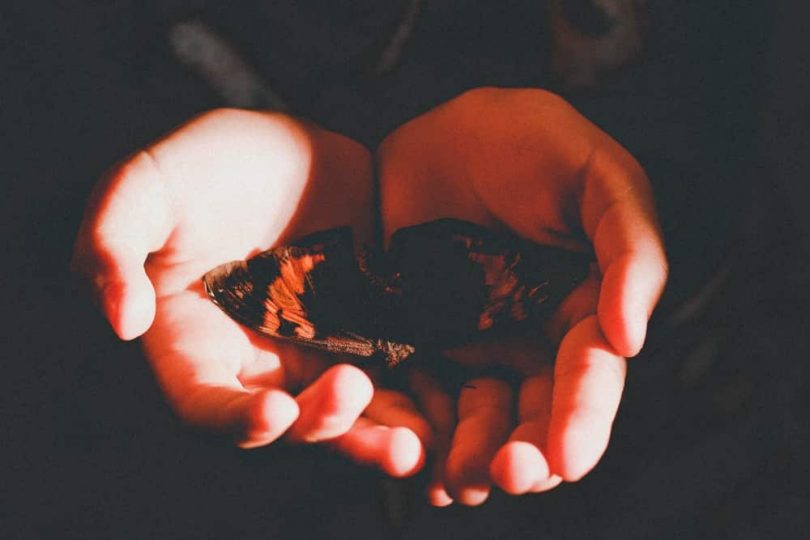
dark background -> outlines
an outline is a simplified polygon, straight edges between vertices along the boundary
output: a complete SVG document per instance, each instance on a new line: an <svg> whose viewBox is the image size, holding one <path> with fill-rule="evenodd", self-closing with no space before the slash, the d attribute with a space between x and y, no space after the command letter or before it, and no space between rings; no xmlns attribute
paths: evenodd
<svg viewBox="0 0 810 540"><path fill-rule="evenodd" d="M6 537L134 537L523 538L800 537L808 525L808 345L807 212L810 145L810 68L806 10L800 2L650 1L650 38L643 57L588 91L559 91L640 159L655 186L672 265L672 280L643 354L631 363L626 394L607 455L587 479L544 495L515 498L497 494L483 508L432 510L420 499L420 479L391 482L317 448L291 449L280 445L247 454L183 428L164 403L136 343L120 343L67 277L67 261L88 191L106 167L194 114L223 104L221 97L172 57L166 33L174 22L197 16L232 42L297 113L373 146L394 127L471 87L484 85L556 87L550 77L550 34L544 1L427 1L396 70L378 77L369 70L402 15L405 1L342 0L221 2L189 1L58 1L4 2L0 7L0 178L2 182L2 360L3 372L0 490L0 531Z"/></svg>

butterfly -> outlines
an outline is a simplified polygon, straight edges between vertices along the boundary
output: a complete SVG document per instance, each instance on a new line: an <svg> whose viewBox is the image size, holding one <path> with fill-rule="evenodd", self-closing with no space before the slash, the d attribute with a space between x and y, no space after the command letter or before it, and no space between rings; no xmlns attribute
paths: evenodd
<svg viewBox="0 0 810 540"><path fill-rule="evenodd" d="M352 321L371 320L363 314L371 308L370 285L364 279L354 254L352 228L342 227L308 235L289 245L273 248L244 261L235 261L216 267L203 276L204 287L211 300L236 321L260 333L335 353L346 353L361 357L384 356L389 366L394 366L415 352L412 346L377 337L368 337L343 328ZM374 331L367 325L360 325L361 331Z"/></svg>
<svg viewBox="0 0 810 540"><path fill-rule="evenodd" d="M342 227L310 234L288 245L273 248L244 261L235 261L216 267L202 277L208 297L236 321L260 333L331 352L346 353L361 357L384 356L387 366L395 366L420 349L437 350L462 344L494 329L512 327L521 322L548 316L563 298L588 274L589 256L535 244L510 234L496 232L476 224L454 219L443 219L398 230L393 236L387 253L366 248L356 255L351 227Z"/></svg>

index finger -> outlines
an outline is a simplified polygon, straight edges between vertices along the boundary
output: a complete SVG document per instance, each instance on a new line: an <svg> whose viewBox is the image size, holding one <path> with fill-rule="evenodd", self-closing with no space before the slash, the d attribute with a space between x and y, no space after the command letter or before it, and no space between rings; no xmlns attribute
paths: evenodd
<svg viewBox="0 0 810 540"><path fill-rule="evenodd" d="M583 170L583 187L580 198L580 211L585 232L592 241L602 276L597 312L600 325L607 339L620 355L630 357L638 354L645 340L648 321L663 291L668 276L668 266L662 237L657 220L651 188L643 169L633 157L615 141L606 137L605 146L593 150Z"/></svg>
<svg viewBox="0 0 810 540"><path fill-rule="evenodd" d="M145 335L143 340L149 360L165 394L181 419L194 426L220 433L231 433L241 447L254 447L268 444L286 432L290 440L298 442L315 442L336 438L348 431L371 400L373 388L367 376L358 367L340 364L327 368L319 351L300 349L291 344L268 341L261 346L244 330L201 295L188 291L159 301L155 323ZM305 386L304 390L294 398L284 389Z"/></svg>

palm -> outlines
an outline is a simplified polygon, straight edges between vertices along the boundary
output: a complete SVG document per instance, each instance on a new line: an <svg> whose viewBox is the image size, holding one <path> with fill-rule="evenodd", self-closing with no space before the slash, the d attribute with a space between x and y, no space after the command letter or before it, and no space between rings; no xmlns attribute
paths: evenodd
<svg viewBox="0 0 810 540"><path fill-rule="evenodd" d="M119 335L130 338L144 332L145 350L171 403L186 421L209 429L232 432L242 446L262 446L286 432L292 441L329 441L358 461L376 463L392 474L406 474L417 468L422 452L413 431L385 427L383 423L405 425L423 434L425 428L404 397L378 391L364 418L357 419L372 399L373 388L368 377L352 365L333 365L336 359L253 335L225 315L205 297L200 277L219 264L246 257L277 244L319 230L351 224L357 242L369 241L373 222L372 192L369 151L352 140L281 115L239 111L216 111L197 118L116 169L91 205L77 243L75 266L88 273L102 291L106 312ZM304 390L294 398L286 391Z"/></svg>
<svg viewBox="0 0 810 540"><path fill-rule="evenodd" d="M467 365L507 363L524 374L516 397L509 385L492 378L477 379L460 390L455 427L446 421L453 411L425 410L447 439L447 458L433 488L434 502L450 502L444 488L464 504L478 504L487 497L491 479L511 494L545 490L565 479L576 480L593 467L605 448L623 386L626 356L633 356L641 347L647 320L665 281L666 267L646 176L630 154L560 99L545 92L488 89L469 92L400 127L381 144L381 209L386 238L402 227L449 216L509 230L536 242L576 250L593 249L600 267L567 297L544 327L519 340L493 342L448 352L448 356ZM416 384L422 402L448 405L448 399L438 398L435 384Z"/></svg>
<svg viewBox="0 0 810 540"><path fill-rule="evenodd" d="M117 167L92 197L74 251L73 267L91 282L115 331L126 340L145 334L146 352L169 398L183 418L202 427L233 431L242 446L265 445L284 433L299 441L326 440L359 462L375 463L397 476L417 470L422 456L420 440L427 441L431 431L406 395L373 387L365 374L348 364L329 367L329 358L249 334L206 299L199 279L210 268L314 231L351 224L357 242L371 239L374 210L369 152L351 140L282 115L240 111L217 111L201 116ZM492 90L470 92L399 128L379 148L383 236L410 225L450 216L510 230L538 242L576 249L593 248L600 267L562 303L545 330L524 340L473 347L447 354L465 363L509 362L525 374L517 399L518 425L512 424L513 390L497 379L478 379L459 397L457 426L451 400L417 372L413 388L438 431L437 448L450 456L439 460L439 488L447 484L462 503L480 503L489 491L489 466L496 484L513 493L546 489L562 479L576 480L595 464L605 447L624 380L624 357L636 354L643 342L646 323L666 279L666 264L645 173L625 150L559 99L543 92ZM553 375L549 355L542 353L547 341L559 346ZM294 399L286 390L304 388Z"/></svg>
<svg viewBox="0 0 810 540"><path fill-rule="evenodd" d="M276 343L252 337L205 298L199 277L208 270L230 260L243 259L290 236L295 237L314 230L351 223L361 238L370 228L370 186L367 151L350 140L290 121L277 122L272 116L249 113L231 113L223 117L209 117L193 122L150 150L150 164L160 176L172 202L170 210L175 225L164 246L150 256L145 267L157 295L156 319L145 337L146 348L171 397L179 408L200 412L194 393L176 380L198 385L200 376L222 386L227 381L237 387L299 387L311 381L325 366L325 359L286 348L282 352ZM177 374L191 370L198 374L192 382Z"/></svg>

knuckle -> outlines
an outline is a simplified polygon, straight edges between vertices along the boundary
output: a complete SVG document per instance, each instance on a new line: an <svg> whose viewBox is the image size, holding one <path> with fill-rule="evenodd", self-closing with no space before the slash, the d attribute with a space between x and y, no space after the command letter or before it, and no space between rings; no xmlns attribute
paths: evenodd
<svg viewBox="0 0 810 540"><path fill-rule="evenodd" d="M482 87L478 87L466 90L457 98L459 101L470 102L490 101L510 91L505 89L493 86L484 86Z"/></svg>
<svg viewBox="0 0 810 540"><path fill-rule="evenodd" d="M570 107L567 101L556 93L540 88L506 88L491 86L486 86L467 90L457 98L461 101L488 106L522 106L528 103L540 104L559 107Z"/></svg>
<svg viewBox="0 0 810 540"><path fill-rule="evenodd" d="M261 111L223 107L213 109L202 113L188 122L184 127L204 128L218 134L227 133L239 134L247 127L253 125L274 132L277 136L299 139L303 136L308 135L314 129L304 122L288 114L274 111Z"/></svg>
<svg viewBox="0 0 810 540"><path fill-rule="evenodd" d="M190 121L226 121L251 115L255 113L249 110L230 107L216 107L218 108L211 109L202 113L195 118Z"/></svg>

